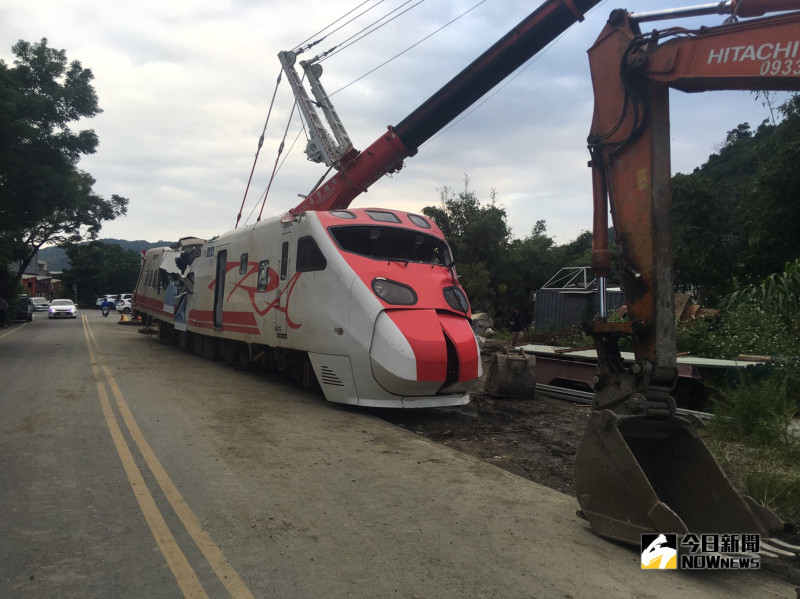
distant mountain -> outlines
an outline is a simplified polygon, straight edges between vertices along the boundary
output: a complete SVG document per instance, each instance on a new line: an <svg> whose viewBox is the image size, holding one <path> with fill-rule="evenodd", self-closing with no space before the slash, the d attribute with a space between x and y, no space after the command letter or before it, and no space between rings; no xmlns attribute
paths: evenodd
<svg viewBox="0 0 800 599"><path fill-rule="evenodd" d="M38 259L47 261L49 271L54 272L60 272L70 267L70 262L62 248L58 247L47 247L40 250L38 254ZM150 242L143 240L134 240L132 241L120 239L107 238L98 240L99 242L109 244L116 244L120 246L124 249L129 249L138 253L151 248L171 245L175 242L165 241Z"/></svg>

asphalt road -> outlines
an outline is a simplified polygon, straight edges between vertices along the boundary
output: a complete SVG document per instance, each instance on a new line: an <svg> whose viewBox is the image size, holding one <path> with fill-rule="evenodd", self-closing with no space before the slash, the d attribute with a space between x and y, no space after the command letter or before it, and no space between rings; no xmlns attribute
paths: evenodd
<svg viewBox="0 0 800 599"><path fill-rule="evenodd" d="M326 403L322 397L260 373L238 371L164 345L91 309L73 321L50 321L40 312L34 322L0 330L0 598L69 597L96 598L263 597L537 597L541 598L618 597L795 597L794 589L759 572L641 572L638 552L597 538L577 516L575 498L553 491L391 425L367 413Z"/></svg>

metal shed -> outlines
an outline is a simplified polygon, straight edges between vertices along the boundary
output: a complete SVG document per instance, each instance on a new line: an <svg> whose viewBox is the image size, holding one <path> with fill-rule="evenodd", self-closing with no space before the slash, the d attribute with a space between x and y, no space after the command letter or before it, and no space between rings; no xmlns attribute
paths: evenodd
<svg viewBox="0 0 800 599"><path fill-rule="evenodd" d="M590 267L567 267L562 269L533 294L533 309L534 321L537 328L556 325L567 326L579 324L588 317L599 312L599 300L596 281ZM607 305L609 310L616 310L625 303L624 296L620 288L607 288Z"/></svg>

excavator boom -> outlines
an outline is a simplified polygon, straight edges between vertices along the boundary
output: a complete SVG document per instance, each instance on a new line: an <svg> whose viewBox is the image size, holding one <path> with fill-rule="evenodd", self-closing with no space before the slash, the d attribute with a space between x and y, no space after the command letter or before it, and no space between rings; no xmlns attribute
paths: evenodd
<svg viewBox="0 0 800 599"><path fill-rule="evenodd" d="M595 99L594 115L589 139L594 195L593 269L602 281L610 272L607 213L612 215L628 321L621 323L606 322L604 314L586 326L594 339L599 358L593 410L575 461L575 487L584 514L598 534L637 544L642 532L753 532L765 535L780 524L774 514L737 494L689 422L677 415L671 392L677 380L670 181L669 88L690 92L717 90L800 90L800 11L693 31L675 27L642 35L635 16L617 9L589 52ZM800 9L800 0L787 0L751 6L751 11ZM636 360L631 367L622 363L619 344L625 338L632 343Z"/></svg>

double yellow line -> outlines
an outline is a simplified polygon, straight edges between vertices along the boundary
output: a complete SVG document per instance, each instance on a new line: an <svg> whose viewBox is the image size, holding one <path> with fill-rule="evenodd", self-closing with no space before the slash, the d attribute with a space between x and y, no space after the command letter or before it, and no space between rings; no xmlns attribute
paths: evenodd
<svg viewBox="0 0 800 599"><path fill-rule="evenodd" d="M225 588L234 599L252 599L253 595L210 537L204 530L149 445L134 418L108 366L101 361L99 347L86 315L82 315L83 326L91 363L105 420L134 494L153 535L184 596L188 598L204 598L208 597L197 575L179 546L154 500L136 463L113 409L106 387L110 389L120 414L130 436L159 486L188 533Z"/></svg>

